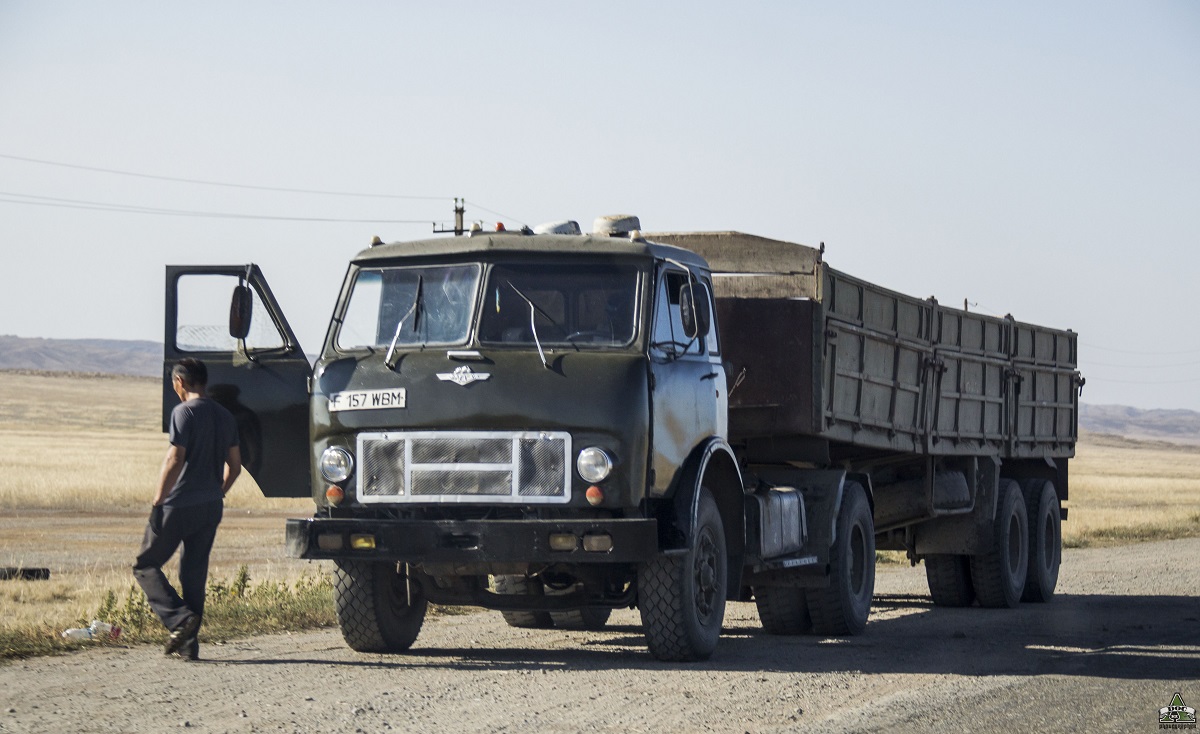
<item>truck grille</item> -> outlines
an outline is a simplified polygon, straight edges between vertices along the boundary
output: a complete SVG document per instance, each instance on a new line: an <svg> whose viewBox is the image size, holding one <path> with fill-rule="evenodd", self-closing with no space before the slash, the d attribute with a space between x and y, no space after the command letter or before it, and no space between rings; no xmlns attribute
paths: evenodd
<svg viewBox="0 0 1200 734"><path fill-rule="evenodd" d="M437 502L474 503L562 503L570 500L570 434L561 432L389 432L358 434L359 470L357 480L358 497L362 503Z"/></svg>

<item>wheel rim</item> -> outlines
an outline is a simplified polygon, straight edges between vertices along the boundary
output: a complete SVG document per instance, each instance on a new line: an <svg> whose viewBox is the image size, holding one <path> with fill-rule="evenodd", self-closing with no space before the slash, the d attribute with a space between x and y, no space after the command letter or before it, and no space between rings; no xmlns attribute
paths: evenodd
<svg viewBox="0 0 1200 734"><path fill-rule="evenodd" d="M706 528L700 535L694 559L693 578L695 608L701 620L706 622L712 614L716 603L719 582L718 577L718 568L719 552L710 531Z"/></svg>

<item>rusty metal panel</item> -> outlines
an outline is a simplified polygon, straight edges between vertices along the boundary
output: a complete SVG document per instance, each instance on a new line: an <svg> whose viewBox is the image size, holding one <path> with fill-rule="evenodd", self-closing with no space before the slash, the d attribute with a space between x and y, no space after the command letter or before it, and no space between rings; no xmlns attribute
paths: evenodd
<svg viewBox="0 0 1200 734"><path fill-rule="evenodd" d="M935 396L932 401L933 413L930 435L931 453L950 453L999 455L1005 450L1009 426L1007 404L1011 321L939 307L935 315L935 347L931 368Z"/></svg>
<svg viewBox="0 0 1200 734"><path fill-rule="evenodd" d="M933 350L930 335L933 304L875 286L830 269L825 269L825 368L822 378L824 423L823 436L864 446L914 452L924 451L927 419L925 366Z"/></svg>
<svg viewBox="0 0 1200 734"><path fill-rule="evenodd" d="M813 434L819 432L815 408L817 404L813 375L817 373L814 360L818 354L813 339L819 323L819 307L811 300L716 298L717 322L722 325L722 353L728 363L727 375L732 389L729 393L729 432L732 440L787 434Z"/></svg>
<svg viewBox="0 0 1200 734"><path fill-rule="evenodd" d="M1078 407L1077 336L1073 332L1053 330L1013 321L1012 374L1014 384L1012 404L1013 421L1010 453L1013 457L1072 456L1078 433Z"/></svg>

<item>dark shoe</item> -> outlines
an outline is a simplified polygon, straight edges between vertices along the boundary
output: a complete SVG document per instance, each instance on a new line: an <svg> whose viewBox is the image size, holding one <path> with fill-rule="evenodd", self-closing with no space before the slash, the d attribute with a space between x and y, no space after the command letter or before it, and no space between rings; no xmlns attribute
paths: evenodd
<svg viewBox="0 0 1200 734"><path fill-rule="evenodd" d="M170 655L180 650L189 640L194 638L199 626L201 622L201 617L191 612L180 625L171 631L164 648L164 654Z"/></svg>
<svg viewBox="0 0 1200 734"><path fill-rule="evenodd" d="M197 661L200 659L199 654L198 638L194 636L185 641L176 652L170 654L170 656L181 659L185 661Z"/></svg>

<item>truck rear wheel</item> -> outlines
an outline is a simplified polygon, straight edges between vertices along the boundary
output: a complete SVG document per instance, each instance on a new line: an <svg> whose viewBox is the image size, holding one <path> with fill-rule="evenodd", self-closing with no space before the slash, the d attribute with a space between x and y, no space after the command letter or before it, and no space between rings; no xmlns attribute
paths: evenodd
<svg viewBox="0 0 1200 734"><path fill-rule="evenodd" d="M971 579L969 556L956 554L931 554L924 557L928 585L932 599L935 605L950 607L968 607L975 601L975 593Z"/></svg>
<svg viewBox="0 0 1200 734"><path fill-rule="evenodd" d="M360 652L398 652L408 649L416 639L422 626L428 604L419 585L406 583L406 576L398 571L395 562L376 562L337 560L334 581L334 599L339 626L348 647Z"/></svg>
<svg viewBox="0 0 1200 734"><path fill-rule="evenodd" d="M541 590L541 584L522 575L496 575L494 579L494 587L497 594L514 595L537 595ZM543 611L505 611L501 614L508 625L515 628L542 629L552 628L553 624L550 613Z"/></svg>
<svg viewBox="0 0 1200 734"><path fill-rule="evenodd" d="M687 550L681 553L659 554L640 568L638 575L638 604L650 652L660 661L700 661L710 657L718 642L724 615L727 586L727 554L722 523L715 501L707 488L701 488L697 517Z"/></svg>
<svg viewBox="0 0 1200 734"><path fill-rule="evenodd" d="M1057 583L1061 558L1061 520L1060 503L1053 482L1037 479L1023 484L1029 527L1029 552L1027 575L1021 600L1029 602L1048 602L1053 597Z"/></svg>
<svg viewBox="0 0 1200 734"><path fill-rule="evenodd" d="M825 635L853 635L862 633L866 625L872 601L875 576L875 539L872 513L864 488L856 482L847 481L836 525L836 537L830 549L829 587L805 590L815 633Z"/></svg>
<svg viewBox="0 0 1200 734"><path fill-rule="evenodd" d="M764 631L773 635L797 635L811 632L813 626L804 588L790 587L770 586L772 587L755 587L753 591L759 617Z"/></svg>
<svg viewBox="0 0 1200 734"><path fill-rule="evenodd" d="M1027 508L1020 488L1014 480L1002 480L991 548L986 552L971 557L970 572L974 590L981 606L993 608L1017 607L1025 587L1029 560Z"/></svg>

